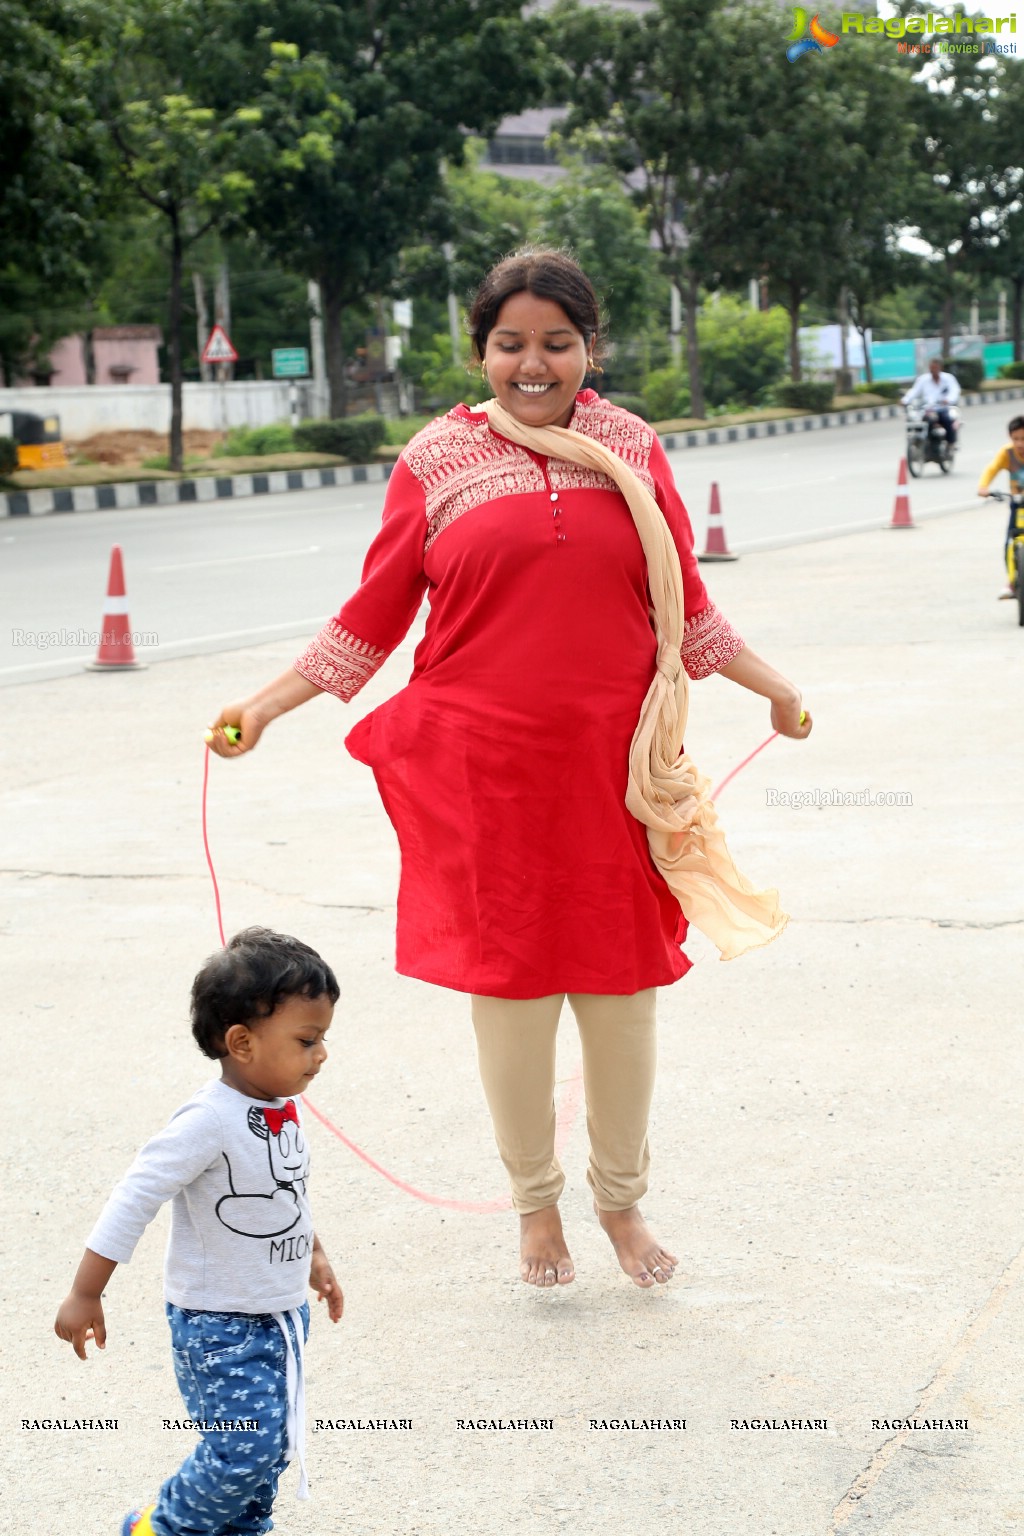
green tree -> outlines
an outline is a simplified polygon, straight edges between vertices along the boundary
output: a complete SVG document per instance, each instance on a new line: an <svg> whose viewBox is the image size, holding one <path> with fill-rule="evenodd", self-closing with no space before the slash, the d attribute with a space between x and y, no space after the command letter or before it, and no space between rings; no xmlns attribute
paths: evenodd
<svg viewBox="0 0 1024 1536"><path fill-rule="evenodd" d="M258 185L252 173L251 137L267 113L279 107L285 116L298 92L312 98L313 105L280 148L283 157L298 167L332 158L331 140L345 119L345 105L327 89L323 62L312 55L300 63L290 45L270 43L268 64L259 82L242 75L253 102L226 104L234 18L224 0L122 0L123 9L113 15L108 36L119 64L96 73L96 101L113 143L119 169L128 189L165 221L170 257L167 339L172 400L169 462L173 469L182 469L182 348L183 282L186 253L212 229L238 227Z"/></svg>
<svg viewBox="0 0 1024 1536"><path fill-rule="evenodd" d="M309 346L309 313L305 282L268 261L254 237L245 231L227 239L212 231L187 249L182 296L182 368L185 379L199 379L200 365L194 278L197 273L208 296L207 326L212 318L212 291L220 264L227 263L231 284L231 338L240 356L231 376L238 378L269 375L271 350L277 346ZM141 201L134 203L120 221L95 292L94 308L87 323L99 325L150 323L165 316L170 259L169 222Z"/></svg>
<svg viewBox="0 0 1024 1536"><path fill-rule="evenodd" d="M998 131L994 103L1008 69L998 56L975 54L939 54L920 78L916 94L918 134L914 153L919 171L908 206L908 218L930 250L926 271L942 305L941 326L943 352L949 352L956 302L991 266L991 257L999 242L1000 204L1006 170L1020 161L1019 118L1012 144Z"/></svg>
<svg viewBox="0 0 1024 1536"><path fill-rule="evenodd" d="M90 50L75 7L57 0L0 0L0 216L0 370L6 379L43 358L58 337L75 328L87 306L100 225L105 209L105 139L90 106L87 88Z"/></svg>
<svg viewBox="0 0 1024 1536"><path fill-rule="evenodd" d="M730 55L719 33L727 14L723 0L662 0L643 15L581 7L567 0L553 12L558 52L565 64L564 90L573 104L569 127L592 125L600 130L606 161L638 184L637 198L657 247L663 271L682 294L692 412L704 415L704 395L697 327L702 266L698 253L703 225L719 191L710 174L716 159L716 137L727 131L731 106L730 71L721 62Z"/></svg>
<svg viewBox="0 0 1024 1536"><path fill-rule="evenodd" d="M346 103L347 115L332 138L332 155L295 161L291 149L306 106L297 95L290 117L265 113L251 150L266 170L249 217L267 249L283 265L317 281L321 289L332 414L343 414L345 399L343 321L346 310L372 295L392 291L403 248L426 236L437 239L445 205L442 167L461 163L466 129L489 134L504 114L521 108L543 88L542 21L523 21L518 0L410 0L403 5L367 6L352 0L274 0L273 35L294 45L302 58L314 50L329 61L326 80L330 99ZM233 7L236 40L249 40L250 71L256 71L268 38L265 0L239 0Z"/></svg>
<svg viewBox="0 0 1024 1536"><path fill-rule="evenodd" d="M783 376L785 366L788 325L785 313L779 307L757 312L739 298L724 294L703 307L698 324L707 400L712 407L755 403L765 390Z"/></svg>
<svg viewBox="0 0 1024 1536"><path fill-rule="evenodd" d="M788 61L777 7L730 13L723 21L723 46L728 48L737 119L724 132L710 168L716 192L701 234L699 256L706 270L739 279L754 273L767 279L770 297L784 306L790 317L789 366L791 378L801 378L799 335L803 306L816 294L833 306L844 288L865 325L869 306L897 275L879 254L892 248L903 218L908 176L907 157L911 123L910 87L902 71L883 56L875 38L845 34L836 49Z"/></svg>
<svg viewBox="0 0 1024 1536"><path fill-rule="evenodd" d="M599 159L600 141L593 133L577 134L560 142L560 163L566 173L547 190L541 216L539 236L546 243L571 247L591 280L601 300L613 341L637 335L645 327L657 279L657 263L645 222L615 169Z"/></svg>
<svg viewBox="0 0 1024 1536"><path fill-rule="evenodd" d="M453 255L450 267L439 249L440 266L436 266L435 292L440 296L447 294L449 282L454 293L468 300L486 272L509 252L540 238L547 200L547 189L533 181L503 175L483 166L484 141L476 137L466 144L464 163L449 168L445 176L446 215L442 226Z"/></svg>
<svg viewBox="0 0 1024 1536"><path fill-rule="evenodd" d="M993 130L997 175L995 188L999 211L997 245L990 255L990 269L994 276L1009 283L1012 297L1011 331L1014 361L1020 361L1024 355L1024 168L1021 164L1020 143L1021 123L1024 118L1024 69L1011 61L1002 72L997 86L990 94L990 105L994 115Z"/></svg>

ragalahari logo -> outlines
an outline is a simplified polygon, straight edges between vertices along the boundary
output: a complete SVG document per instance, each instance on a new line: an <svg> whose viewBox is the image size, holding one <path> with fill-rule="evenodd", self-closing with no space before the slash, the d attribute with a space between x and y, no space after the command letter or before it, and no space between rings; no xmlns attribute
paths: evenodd
<svg viewBox="0 0 1024 1536"><path fill-rule="evenodd" d="M802 7L794 7L794 27L786 54L788 61L793 62L809 51L821 52L825 49L834 47L840 39L838 34L832 33L821 26L817 12L812 18L809 25L810 36L803 35L808 29L807 11Z"/></svg>

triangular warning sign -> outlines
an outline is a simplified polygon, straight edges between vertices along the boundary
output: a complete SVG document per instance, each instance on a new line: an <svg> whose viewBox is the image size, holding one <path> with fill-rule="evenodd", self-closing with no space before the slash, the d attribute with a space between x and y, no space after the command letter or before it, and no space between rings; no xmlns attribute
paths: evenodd
<svg viewBox="0 0 1024 1536"><path fill-rule="evenodd" d="M202 363L233 363L238 361L238 356L223 326L219 324L215 324L211 331L201 356Z"/></svg>

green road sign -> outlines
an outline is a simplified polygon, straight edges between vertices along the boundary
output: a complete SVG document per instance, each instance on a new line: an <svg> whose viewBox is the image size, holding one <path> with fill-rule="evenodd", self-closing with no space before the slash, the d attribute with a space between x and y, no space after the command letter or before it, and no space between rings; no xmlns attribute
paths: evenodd
<svg viewBox="0 0 1024 1536"><path fill-rule="evenodd" d="M284 348L272 350L272 370L274 378L292 378L309 376L309 354L307 348Z"/></svg>

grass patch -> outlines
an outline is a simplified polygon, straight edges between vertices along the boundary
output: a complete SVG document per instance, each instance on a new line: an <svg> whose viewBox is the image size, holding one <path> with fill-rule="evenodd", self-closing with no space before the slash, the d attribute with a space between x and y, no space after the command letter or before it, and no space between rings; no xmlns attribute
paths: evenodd
<svg viewBox="0 0 1024 1536"><path fill-rule="evenodd" d="M762 421L779 420L804 415L809 413L790 408L776 407L767 407L726 415L721 415L710 418L700 418L688 417L650 423L659 434L665 434L724 427Z"/></svg>
<svg viewBox="0 0 1024 1536"><path fill-rule="evenodd" d="M18 471L7 483L7 490L28 491L46 489L71 488L80 486L162 480L180 478L169 473L155 470L144 470L137 466L87 465L83 464L61 469Z"/></svg>
<svg viewBox="0 0 1024 1536"><path fill-rule="evenodd" d="M208 475L220 476L250 473L270 473L276 471L294 470L345 465L348 461L338 456L298 451L269 455L258 455L247 457L213 457L195 462L188 472L189 476Z"/></svg>
<svg viewBox="0 0 1024 1536"><path fill-rule="evenodd" d="M243 473L269 473L275 470L293 470L343 465L346 461L331 455L296 452L272 457L188 459L184 475L176 475L165 469L132 465L117 466L80 464L64 469L19 472L5 482L0 482L0 492L26 491L46 489L72 488L81 486L186 479L208 476L226 476Z"/></svg>

